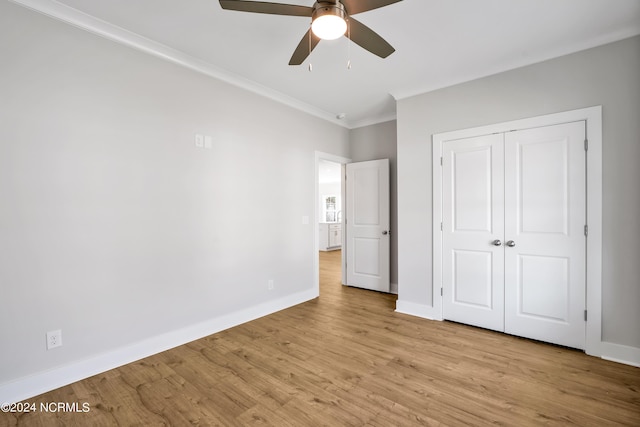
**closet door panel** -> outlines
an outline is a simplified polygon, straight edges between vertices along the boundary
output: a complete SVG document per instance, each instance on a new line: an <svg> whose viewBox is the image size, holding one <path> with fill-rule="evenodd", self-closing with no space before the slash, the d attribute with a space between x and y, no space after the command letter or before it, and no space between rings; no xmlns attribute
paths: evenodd
<svg viewBox="0 0 640 427"><path fill-rule="evenodd" d="M585 336L584 312L585 304L585 257L586 243L584 232L586 221L584 121L507 133L505 137L505 303L505 332L576 348L584 348Z"/></svg>
<svg viewBox="0 0 640 427"><path fill-rule="evenodd" d="M494 244L495 240L501 241L504 231L503 188L503 135L490 135L446 142L443 147L443 312L446 319L500 331L504 329L503 311L504 297L504 257L502 247Z"/></svg>

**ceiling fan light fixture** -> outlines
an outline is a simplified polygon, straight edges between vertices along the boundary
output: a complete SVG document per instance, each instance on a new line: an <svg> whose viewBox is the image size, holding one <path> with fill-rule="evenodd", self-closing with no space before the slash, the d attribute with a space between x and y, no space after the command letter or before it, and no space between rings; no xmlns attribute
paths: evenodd
<svg viewBox="0 0 640 427"><path fill-rule="evenodd" d="M315 10L312 17L312 32L319 38L325 40L334 40L344 35L347 29L346 14L341 3L338 2L337 4L318 7Z"/></svg>

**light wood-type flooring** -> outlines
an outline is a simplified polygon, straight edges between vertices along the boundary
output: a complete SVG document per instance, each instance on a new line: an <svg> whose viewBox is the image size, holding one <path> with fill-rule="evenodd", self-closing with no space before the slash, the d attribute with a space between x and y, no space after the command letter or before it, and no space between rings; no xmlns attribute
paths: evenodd
<svg viewBox="0 0 640 427"><path fill-rule="evenodd" d="M47 402L89 403L88 413L58 413L0 414L0 426L162 426L215 425L332 426L507 425L511 426L550 425L605 426L617 425L640 426L640 369L599 359L576 351L453 323L428 321L394 312L396 296L340 286L339 252L321 252L321 296L317 299L59 389L29 400L34 403Z"/></svg>

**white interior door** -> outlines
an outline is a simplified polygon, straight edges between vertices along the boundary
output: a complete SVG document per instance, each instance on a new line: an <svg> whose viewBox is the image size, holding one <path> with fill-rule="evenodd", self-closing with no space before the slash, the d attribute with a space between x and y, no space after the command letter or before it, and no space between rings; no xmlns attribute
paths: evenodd
<svg viewBox="0 0 640 427"><path fill-rule="evenodd" d="M390 238L389 163L388 159L346 164L346 213L345 217L346 235L346 285L386 292L390 291Z"/></svg>
<svg viewBox="0 0 640 427"><path fill-rule="evenodd" d="M447 319L499 331L504 331L504 253L502 245L504 227L503 178L503 134L447 141L443 146L443 315Z"/></svg>
<svg viewBox="0 0 640 427"><path fill-rule="evenodd" d="M577 122L507 133L505 139L505 238L508 242L505 247L505 332L576 348L585 349L585 323L584 319L586 284L585 268L586 238L584 230L586 218L585 122Z"/></svg>

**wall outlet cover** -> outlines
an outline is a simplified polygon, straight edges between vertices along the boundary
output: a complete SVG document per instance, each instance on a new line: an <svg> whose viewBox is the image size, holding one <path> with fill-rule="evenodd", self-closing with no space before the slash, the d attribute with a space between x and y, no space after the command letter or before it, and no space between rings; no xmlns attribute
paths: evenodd
<svg viewBox="0 0 640 427"><path fill-rule="evenodd" d="M53 330L55 331L51 331L47 332L46 336L47 340L46 342L47 350L50 350L54 348L62 346L62 337L61 330Z"/></svg>

